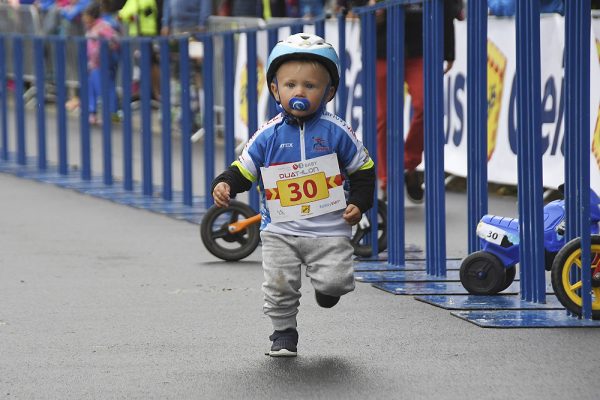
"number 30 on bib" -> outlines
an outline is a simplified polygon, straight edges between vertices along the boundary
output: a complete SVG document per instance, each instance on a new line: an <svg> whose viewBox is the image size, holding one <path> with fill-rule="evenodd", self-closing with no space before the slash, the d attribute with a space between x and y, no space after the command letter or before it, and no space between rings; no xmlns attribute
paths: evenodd
<svg viewBox="0 0 600 400"><path fill-rule="evenodd" d="M342 185L343 181L335 153L323 156L295 163L282 164L261 169L267 203L272 222L282 222L313 217L346 208L345 196Z"/></svg>

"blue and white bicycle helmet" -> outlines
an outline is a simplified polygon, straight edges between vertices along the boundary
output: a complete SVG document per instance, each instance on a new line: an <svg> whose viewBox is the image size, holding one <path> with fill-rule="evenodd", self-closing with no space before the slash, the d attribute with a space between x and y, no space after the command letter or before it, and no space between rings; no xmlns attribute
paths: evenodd
<svg viewBox="0 0 600 400"><path fill-rule="evenodd" d="M332 86L337 90L339 83L339 59L337 53L331 44L324 41L324 39L316 35L308 33L299 33L290 36L286 39L278 42L272 50L268 58L267 65L267 84L270 91L270 86L280 65L284 62L292 60L314 60L320 62L327 70L330 74Z"/></svg>

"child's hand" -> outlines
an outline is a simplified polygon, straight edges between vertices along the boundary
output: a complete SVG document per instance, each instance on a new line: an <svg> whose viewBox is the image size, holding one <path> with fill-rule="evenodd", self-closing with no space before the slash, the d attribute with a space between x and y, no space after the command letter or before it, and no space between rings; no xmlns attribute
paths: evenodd
<svg viewBox="0 0 600 400"><path fill-rule="evenodd" d="M219 182L215 187L212 194L216 207L228 207L230 200L230 186L224 182Z"/></svg>
<svg viewBox="0 0 600 400"><path fill-rule="evenodd" d="M355 225L356 224L360 221L362 214L360 210L357 206L353 204L349 204L346 209L343 215L344 220L349 224L351 225Z"/></svg>

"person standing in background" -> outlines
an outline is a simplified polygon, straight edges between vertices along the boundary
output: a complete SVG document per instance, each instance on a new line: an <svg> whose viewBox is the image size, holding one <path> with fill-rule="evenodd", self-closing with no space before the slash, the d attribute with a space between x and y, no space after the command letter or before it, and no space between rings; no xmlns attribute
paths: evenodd
<svg viewBox="0 0 600 400"><path fill-rule="evenodd" d="M404 161L406 194L409 200L414 203L422 203L424 198L423 181L423 174L415 169L422 162L424 146L423 45L423 3L405 4L405 52L404 57L405 79L411 99L412 115L409 130L405 140ZM386 135L387 127L387 18L384 10L379 10L376 15L377 27L377 62L376 66L377 120L377 170L381 191L385 194L387 187L387 139ZM461 0L446 0L444 4L444 74L452 68L455 56L454 18L459 17L464 6ZM338 8L344 8L350 11L352 7L376 4L376 0L360 0L350 1L338 0Z"/></svg>
<svg viewBox="0 0 600 400"><path fill-rule="evenodd" d="M119 57L119 53L118 32L107 22L101 16L101 5L97 2L92 2L83 13L82 19L86 30L87 44L89 95L88 103L89 111L89 120L90 124L98 124L97 109L97 102L101 95L103 89L101 79L100 62L100 48L101 44L100 39L105 39L109 41L109 48L110 52L108 62L109 67L108 74L108 87L106 88L109 92L109 104L103 104L103 107L109 107L113 117L117 115L118 105L116 90L116 76Z"/></svg>
<svg viewBox="0 0 600 400"><path fill-rule="evenodd" d="M158 35L159 31L159 14L158 5L156 0L127 0L121 9L117 13L118 18L122 23L129 37L146 36L152 37ZM153 51L151 57L151 95L153 100L160 100L160 72L158 55Z"/></svg>
<svg viewBox="0 0 600 400"><path fill-rule="evenodd" d="M205 30L208 18L212 13L212 0L163 0L162 13L161 35L166 36L172 34L193 33Z"/></svg>

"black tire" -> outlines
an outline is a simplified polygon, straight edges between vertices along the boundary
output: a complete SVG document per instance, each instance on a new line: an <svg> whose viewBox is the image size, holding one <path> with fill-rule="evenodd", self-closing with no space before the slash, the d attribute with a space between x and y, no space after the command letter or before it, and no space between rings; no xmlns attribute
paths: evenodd
<svg viewBox="0 0 600 400"><path fill-rule="evenodd" d="M207 211L202 220L200 227L200 232L203 244L210 253L219 258L228 261L237 261L250 255L257 248L260 239L259 228L259 224L252 224L243 231L232 234L228 232L228 225L239 220L254 216L256 213L252 208L245 204L238 201L232 200L228 208L220 208L213 206Z"/></svg>
<svg viewBox="0 0 600 400"><path fill-rule="evenodd" d="M354 255L361 257L370 257L372 254L372 245L366 243L366 239L371 231L370 226L365 229L361 228L358 223L351 239L351 243L354 248ZM378 200L378 249L380 253L387 249L387 205L383 200Z"/></svg>
<svg viewBox="0 0 600 400"><path fill-rule="evenodd" d="M551 280L553 289L557 298L564 307L574 314L581 316L582 311L581 282L581 275L574 279L570 276L572 271L576 271L580 272L579 267L576 263L578 261L580 266L581 248L581 242L580 238L575 238L567 243L557 254L553 263L551 274ZM600 277L595 276L592 270L592 319L600 319ZM591 235L591 261L597 263L591 267L595 268L600 262L600 235Z"/></svg>
<svg viewBox="0 0 600 400"><path fill-rule="evenodd" d="M464 259L460 268L460 279L463 286L470 294L481 295L491 295L496 294L505 289L507 280L506 273L506 269L497 256L485 251L478 251L471 254Z"/></svg>
<svg viewBox="0 0 600 400"><path fill-rule="evenodd" d="M505 272L506 276L505 277L505 281L503 286L500 290L500 292L503 291L509 287L513 282L515 278L516 274L516 268L513 264L513 266L506 268L505 267Z"/></svg>

